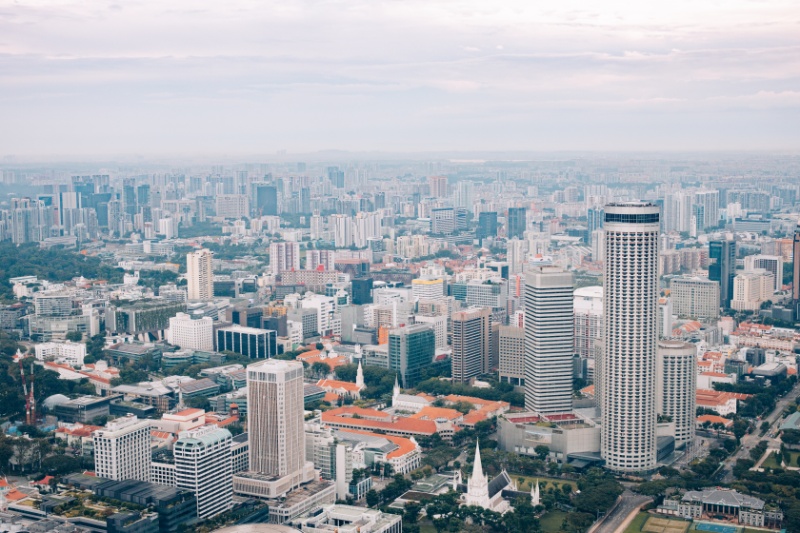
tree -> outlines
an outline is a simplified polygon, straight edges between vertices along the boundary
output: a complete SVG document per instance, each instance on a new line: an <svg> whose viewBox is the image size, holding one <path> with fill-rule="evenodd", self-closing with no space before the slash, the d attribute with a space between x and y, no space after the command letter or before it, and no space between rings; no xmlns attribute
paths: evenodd
<svg viewBox="0 0 800 533"><path fill-rule="evenodd" d="M380 497L375 489L371 489L365 494L366 502L368 507L376 507L380 501Z"/></svg>
<svg viewBox="0 0 800 533"><path fill-rule="evenodd" d="M69 331L66 335L66 340L73 342L78 342L82 341L83 337L82 333L78 331Z"/></svg>
<svg viewBox="0 0 800 533"><path fill-rule="evenodd" d="M313 363L311 367L311 371L312 375L319 377L323 377L328 375L331 371L330 366L326 362L322 361L318 361Z"/></svg>
<svg viewBox="0 0 800 533"><path fill-rule="evenodd" d="M49 475L60 476L81 470L81 462L73 457L62 455L54 455L43 459L41 465L43 472Z"/></svg>
<svg viewBox="0 0 800 533"><path fill-rule="evenodd" d="M550 453L550 448L546 445L537 445L534 450L537 457L541 460L545 460Z"/></svg>

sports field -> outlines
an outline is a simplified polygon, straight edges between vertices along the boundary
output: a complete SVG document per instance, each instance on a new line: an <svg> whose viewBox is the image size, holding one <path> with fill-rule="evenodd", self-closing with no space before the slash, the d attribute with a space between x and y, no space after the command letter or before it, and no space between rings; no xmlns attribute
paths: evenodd
<svg viewBox="0 0 800 533"><path fill-rule="evenodd" d="M640 531L647 533L684 533L690 528L690 522L679 520L674 520L658 517L650 516Z"/></svg>
<svg viewBox="0 0 800 533"><path fill-rule="evenodd" d="M714 533L739 533L743 530L741 527L730 525L720 524L704 522L697 522L694 527L694 531L700 531Z"/></svg>

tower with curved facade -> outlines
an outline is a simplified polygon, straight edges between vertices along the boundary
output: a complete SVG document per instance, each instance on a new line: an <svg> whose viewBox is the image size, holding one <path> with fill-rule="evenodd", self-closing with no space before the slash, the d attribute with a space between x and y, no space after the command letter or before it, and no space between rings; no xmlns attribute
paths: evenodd
<svg viewBox="0 0 800 533"><path fill-rule="evenodd" d="M646 202L623 202L608 204L604 210L605 248L603 346L599 377L602 381L600 402L602 419L601 440L601 454L609 469L619 472L645 472L655 469L657 457L656 357L658 337L658 296L659 206Z"/></svg>

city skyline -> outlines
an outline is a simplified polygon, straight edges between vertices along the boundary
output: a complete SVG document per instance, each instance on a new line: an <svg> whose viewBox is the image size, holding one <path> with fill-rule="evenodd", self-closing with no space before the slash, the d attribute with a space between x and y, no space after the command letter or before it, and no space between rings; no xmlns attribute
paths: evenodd
<svg viewBox="0 0 800 533"><path fill-rule="evenodd" d="M798 142L798 14L791 1L727 3L723 9L710 2L682 2L649 7L607 2L601 9L580 0L542 8L515 1L489 7L479 2L346 3L281 5L172 3L168 6L88 3L73 5L45 1L4 8L0 22L1 111L8 126L0 136L1 156L33 157L192 156L299 153L333 150L395 153L453 151L668 150L793 150Z"/></svg>

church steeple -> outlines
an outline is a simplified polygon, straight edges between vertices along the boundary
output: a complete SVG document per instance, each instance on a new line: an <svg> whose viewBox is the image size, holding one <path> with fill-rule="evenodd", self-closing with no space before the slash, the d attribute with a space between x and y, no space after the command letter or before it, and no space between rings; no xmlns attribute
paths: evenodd
<svg viewBox="0 0 800 533"><path fill-rule="evenodd" d="M488 481L483 472L480 454L479 443L476 443L475 457L473 465L473 470L472 475L469 479L467 485L467 493L464 500L467 505L474 505L485 508L491 508L488 487Z"/></svg>
<svg viewBox="0 0 800 533"><path fill-rule="evenodd" d="M531 493L531 500L532 506L536 507L536 506L540 505L540 492L538 478L533 486L532 484Z"/></svg>
<svg viewBox="0 0 800 533"><path fill-rule="evenodd" d="M482 479L484 478L481 459L479 446L479 442L476 442L476 446L474 464L472 477Z"/></svg>
<svg viewBox="0 0 800 533"><path fill-rule="evenodd" d="M357 371L356 382L357 387L360 389L364 388L364 379L362 367L361 363L361 359L359 359L358 367Z"/></svg>

